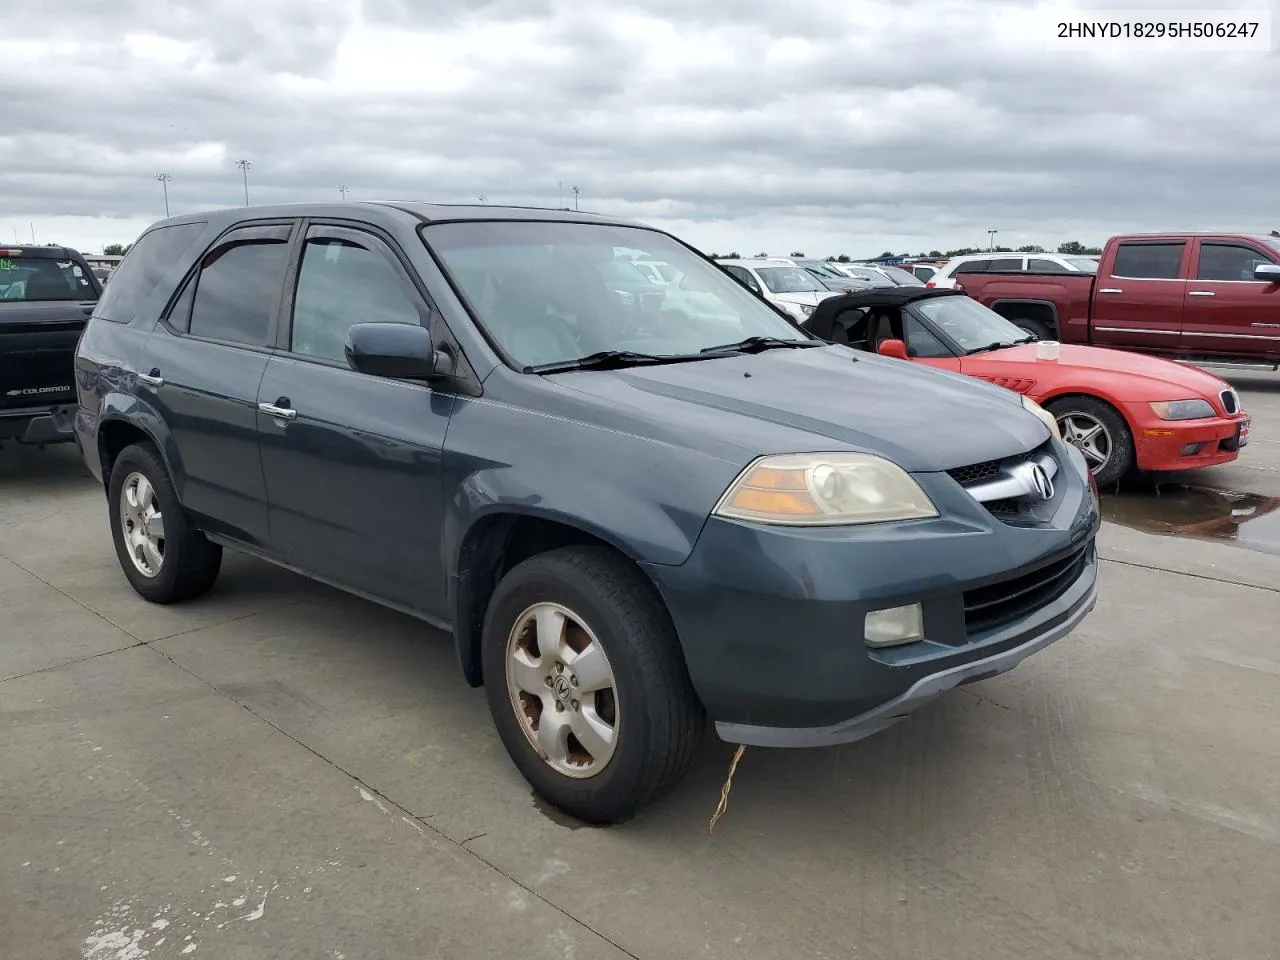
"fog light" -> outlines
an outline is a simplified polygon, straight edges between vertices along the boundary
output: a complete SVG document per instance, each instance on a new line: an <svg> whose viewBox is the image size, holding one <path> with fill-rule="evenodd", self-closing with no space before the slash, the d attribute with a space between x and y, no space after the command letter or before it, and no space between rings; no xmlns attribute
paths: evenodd
<svg viewBox="0 0 1280 960"><path fill-rule="evenodd" d="M1198 454L1204 446L1204 442L1183 444L1180 452L1181 456L1194 456Z"/></svg>
<svg viewBox="0 0 1280 960"><path fill-rule="evenodd" d="M866 645L875 648L886 647L914 642L923 639L922 618L922 608L918 602L908 605L873 611L866 614L864 632Z"/></svg>

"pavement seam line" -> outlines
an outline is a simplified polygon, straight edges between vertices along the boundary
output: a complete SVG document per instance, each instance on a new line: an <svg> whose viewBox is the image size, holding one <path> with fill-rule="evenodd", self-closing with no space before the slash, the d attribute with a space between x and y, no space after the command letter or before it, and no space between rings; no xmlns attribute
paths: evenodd
<svg viewBox="0 0 1280 960"><path fill-rule="evenodd" d="M95 610L28 568L18 561L6 555L0 554L3 558L21 570L88 612L141 643L147 642L100 612Z"/></svg>
<svg viewBox="0 0 1280 960"><path fill-rule="evenodd" d="M22 674L0 678L0 684L15 680L20 680L73 665L116 654L125 651L148 645L146 641L140 641L118 648L68 660L48 666L39 668Z"/></svg>
<svg viewBox="0 0 1280 960"><path fill-rule="evenodd" d="M1204 574L1155 566L1138 562L1105 557L1101 557L1102 561L1136 568L1190 577L1210 582L1239 586L1269 592L1280 593L1280 587L1274 587L1211 576Z"/></svg>
<svg viewBox="0 0 1280 960"><path fill-rule="evenodd" d="M501 876L578 926L607 943L632 960L641 960L638 956L559 905L545 897L480 854L463 845L486 835L482 833L459 843L430 822L430 817L420 816L323 754L247 704L223 690L215 684L179 662L159 648L146 642L137 645L147 647L171 664L205 685L216 694L230 701L354 782L362 788L381 799L447 843Z"/></svg>

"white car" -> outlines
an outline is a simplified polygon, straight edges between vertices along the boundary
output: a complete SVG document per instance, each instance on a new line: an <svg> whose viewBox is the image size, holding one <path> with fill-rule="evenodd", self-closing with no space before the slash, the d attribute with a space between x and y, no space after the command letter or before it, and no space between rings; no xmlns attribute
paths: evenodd
<svg viewBox="0 0 1280 960"><path fill-rule="evenodd" d="M951 289L956 286L958 276L975 273L998 272L1066 273L1080 272L1096 273L1098 265L1097 258L1085 256L1053 254L1047 253L1031 254L999 252L952 257L925 285L932 288Z"/></svg>
<svg viewBox="0 0 1280 960"><path fill-rule="evenodd" d="M738 281L800 322L812 315L818 303L826 298L839 295L838 291L830 290L811 273L790 260L778 258L753 258L749 259L723 259L715 261Z"/></svg>

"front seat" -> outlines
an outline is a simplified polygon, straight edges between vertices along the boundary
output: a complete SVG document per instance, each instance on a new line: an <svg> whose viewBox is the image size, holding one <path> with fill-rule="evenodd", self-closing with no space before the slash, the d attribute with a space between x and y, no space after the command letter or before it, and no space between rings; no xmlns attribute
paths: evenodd
<svg viewBox="0 0 1280 960"><path fill-rule="evenodd" d="M876 312L869 321L868 343L872 351L878 353L881 345L885 340L895 339L890 313L884 312Z"/></svg>

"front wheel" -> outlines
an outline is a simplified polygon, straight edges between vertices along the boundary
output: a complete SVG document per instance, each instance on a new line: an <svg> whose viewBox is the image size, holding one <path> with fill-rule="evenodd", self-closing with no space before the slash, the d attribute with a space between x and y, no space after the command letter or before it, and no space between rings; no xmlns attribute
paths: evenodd
<svg viewBox="0 0 1280 960"><path fill-rule="evenodd" d="M515 566L499 583L488 607L483 630L484 683L491 714L507 752L536 792L567 813L592 823L620 823L673 788L683 777L701 739L706 719L686 673L671 620L652 586L633 564L606 547L568 547L538 555Z"/></svg>
<svg viewBox="0 0 1280 960"><path fill-rule="evenodd" d="M1110 405L1093 397L1075 396L1049 402L1044 406L1057 420L1064 441L1080 450L1099 487L1110 487L1120 482L1133 468L1135 461L1132 433L1123 417Z"/></svg>

